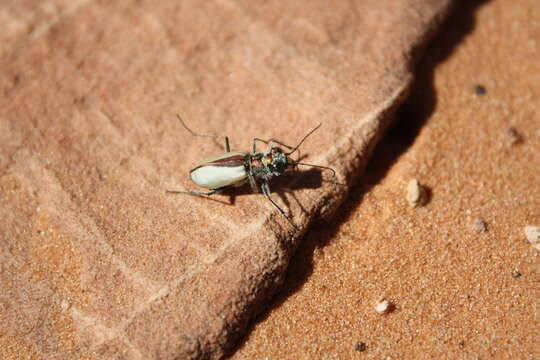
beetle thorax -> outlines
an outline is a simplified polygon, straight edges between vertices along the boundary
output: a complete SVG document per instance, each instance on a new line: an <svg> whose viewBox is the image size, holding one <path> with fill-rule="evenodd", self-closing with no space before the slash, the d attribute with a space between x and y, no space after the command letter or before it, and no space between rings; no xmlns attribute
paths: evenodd
<svg viewBox="0 0 540 360"><path fill-rule="evenodd" d="M282 175L287 169L291 165L286 154L276 147L271 149L269 152L252 154L250 164L251 174L256 178L260 178L268 180L276 176Z"/></svg>

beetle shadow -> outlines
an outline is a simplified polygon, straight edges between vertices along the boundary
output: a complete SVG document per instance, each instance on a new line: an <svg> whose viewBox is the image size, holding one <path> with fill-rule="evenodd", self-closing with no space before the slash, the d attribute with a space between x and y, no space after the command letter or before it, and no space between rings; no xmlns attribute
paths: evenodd
<svg viewBox="0 0 540 360"><path fill-rule="evenodd" d="M315 189L321 187L324 181L321 169L311 169L307 170L286 172L282 175L271 180L270 185L271 194L277 194L282 200L287 208L291 204L284 194L287 193L301 206L301 205L294 193L296 190L303 189ZM228 205L235 205L236 197L254 194L248 183L241 186L222 191L221 195L229 196L229 202L222 202ZM260 192L256 194L262 195L262 193Z"/></svg>
<svg viewBox="0 0 540 360"><path fill-rule="evenodd" d="M281 201L285 204L285 208L290 208L291 202L289 199L293 199L303 213L307 213L310 211L304 207L295 194L295 191L299 189L316 189L321 187L324 182L328 182L330 181L323 176L324 171L323 169L311 168L311 169L292 172L286 177L277 178L273 186L273 193L280 197Z"/></svg>
<svg viewBox="0 0 540 360"><path fill-rule="evenodd" d="M231 205L230 202L224 201L218 198L213 195L192 194L188 193L176 193L168 191L166 191L166 193L174 195L183 196L189 196L202 198L206 200L215 202L219 203L223 205ZM183 190L181 191L185 191L187 190Z"/></svg>
<svg viewBox="0 0 540 360"><path fill-rule="evenodd" d="M340 230L342 224L348 221L363 201L364 196L376 185L382 181L392 167L413 143L423 126L432 115L437 104L437 94L434 83L434 70L452 55L456 48L475 27L475 14L478 8L491 0L473 0L466 2L458 3L436 37L426 45L430 51L425 53L422 59L416 63L416 79L408 98L395 112L396 125L388 130L375 149L359 183L352 187L346 200L332 219L328 222L321 220L316 221L307 232L290 260L284 282L278 293L254 320L250 324L246 335L232 351L239 349L248 341L254 327L265 320L291 296L300 290L313 273L315 251L328 245ZM326 291L324 285L320 291ZM416 56L421 49L416 49Z"/></svg>

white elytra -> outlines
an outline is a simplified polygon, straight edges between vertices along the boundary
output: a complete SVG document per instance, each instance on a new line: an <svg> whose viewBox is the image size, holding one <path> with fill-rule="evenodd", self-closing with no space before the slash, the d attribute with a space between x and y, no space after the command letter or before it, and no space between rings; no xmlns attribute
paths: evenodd
<svg viewBox="0 0 540 360"><path fill-rule="evenodd" d="M245 153L235 152L231 152L213 156L204 160L191 170L190 175L193 182L200 186L211 190L235 184L238 185L242 184L248 177L244 164Z"/></svg>
<svg viewBox="0 0 540 360"><path fill-rule="evenodd" d="M215 189L241 182L243 182L247 177L247 173L243 165L231 167L223 166L204 165L193 170L190 175L192 180L198 185L210 189Z"/></svg>
<svg viewBox="0 0 540 360"><path fill-rule="evenodd" d="M196 184L211 190L230 185L243 183L247 178L246 168L242 162L238 162L238 166L217 166L211 163L215 161L229 158L240 155L241 156L246 155L242 153L224 153L205 160L192 170L190 174L192 180Z"/></svg>

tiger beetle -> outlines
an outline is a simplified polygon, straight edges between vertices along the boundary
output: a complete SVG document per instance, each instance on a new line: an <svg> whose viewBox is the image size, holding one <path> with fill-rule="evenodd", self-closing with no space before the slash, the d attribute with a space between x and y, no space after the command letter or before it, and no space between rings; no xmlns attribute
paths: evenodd
<svg viewBox="0 0 540 360"><path fill-rule="evenodd" d="M225 153L208 158L197 164L190 172L190 176L193 182L200 186L209 190L205 192L192 190L166 190L167 193L178 193L202 196L209 196L231 188L240 186L248 182L253 192L258 193L260 188L262 192L285 219L297 230L300 230L285 213L283 209L273 200L270 194L269 182L272 178L280 176L286 171L301 165L314 167L332 171L334 177L336 172L331 168L323 166L303 163L292 160L289 156L295 152L307 138L321 126L321 123L303 137L299 143L294 147L285 144L273 138L268 140L253 138L253 149L252 153L242 152L230 152L229 137L212 134L199 134L192 131L184 122L178 113L177 116L184 128L194 136L219 138L223 137L225 141ZM256 146L258 141L270 146L267 152L258 152ZM275 144L285 147L289 152L284 151Z"/></svg>

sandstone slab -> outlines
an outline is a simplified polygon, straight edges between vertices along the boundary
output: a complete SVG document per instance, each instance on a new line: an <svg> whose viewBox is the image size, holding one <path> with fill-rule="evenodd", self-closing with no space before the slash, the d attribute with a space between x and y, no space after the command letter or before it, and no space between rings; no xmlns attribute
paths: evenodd
<svg viewBox="0 0 540 360"><path fill-rule="evenodd" d="M435 33L450 6L450 0L264 2L240 1L143 1L123 0L112 2L46 0L38 4L28 1L1 4L0 15L4 25L0 50L0 217L1 298L0 349L3 358L80 358L135 359L220 358L244 331L248 320L262 308L281 283L290 258L303 233L314 218L331 214L345 197L410 86L413 66L425 42ZM192 189L187 171L202 158L222 151L220 143L190 136L174 116L180 112L192 128L201 133L219 133L231 136L233 150L249 150L253 137L274 138L293 144L320 122L324 125L301 148L305 161L335 168L337 178L307 168L273 184L273 196L302 231L296 233L263 196L241 190L228 196L216 196L214 200L165 194L164 189Z"/></svg>

